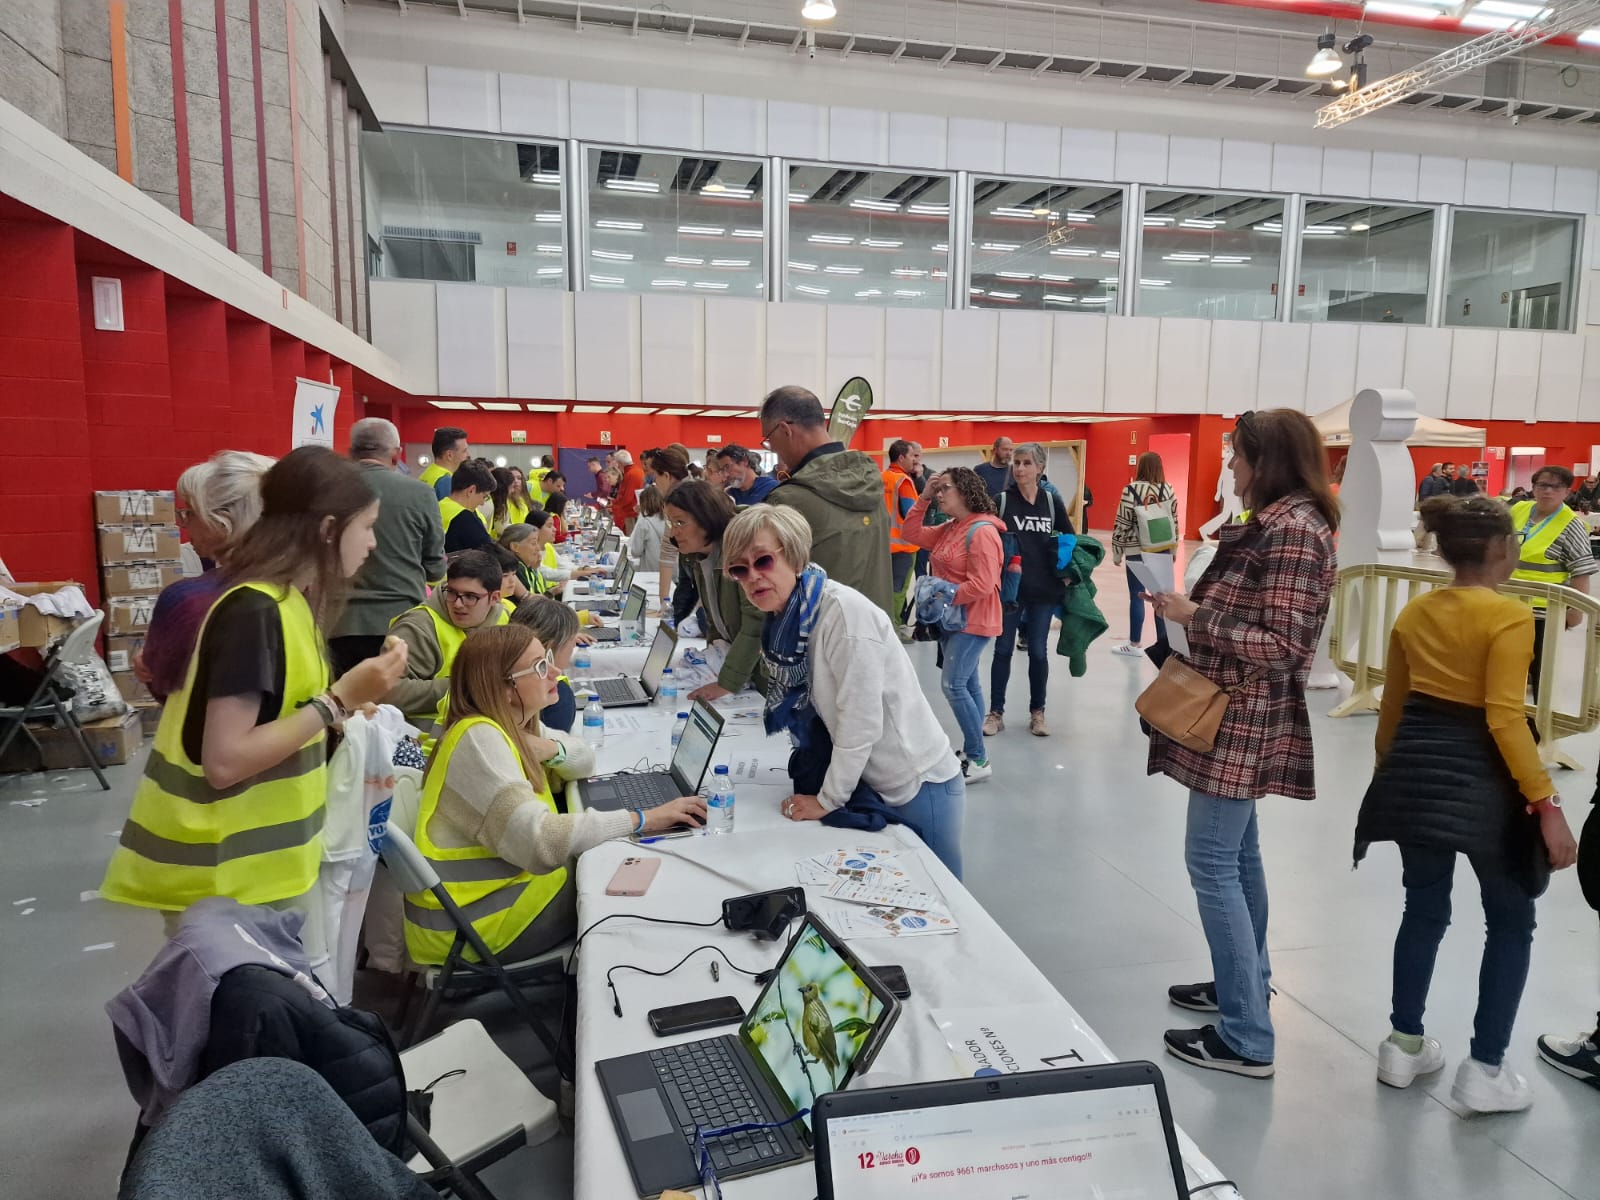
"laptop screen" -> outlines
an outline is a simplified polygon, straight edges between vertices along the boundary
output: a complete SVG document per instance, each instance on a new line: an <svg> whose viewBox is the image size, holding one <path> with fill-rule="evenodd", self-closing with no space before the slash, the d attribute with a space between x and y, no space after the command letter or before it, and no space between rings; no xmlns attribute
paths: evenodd
<svg viewBox="0 0 1600 1200"><path fill-rule="evenodd" d="M654 697L659 689L662 673L670 661L676 641L673 631L663 625L658 627L640 675L640 681L645 691L649 696Z"/></svg>
<svg viewBox="0 0 1600 1200"><path fill-rule="evenodd" d="M688 795L698 792L720 735L722 722L718 713L707 704L697 701L690 707L688 722L671 761L671 767L675 784L683 790L681 794Z"/></svg>
<svg viewBox="0 0 1600 1200"><path fill-rule="evenodd" d="M636 622L643 616L646 600L644 587L630 587L621 610L621 620L629 622Z"/></svg>
<svg viewBox="0 0 1600 1200"><path fill-rule="evenodd" d="M1175 1200L1175 1184L1158 1094L1154 1085L1138 1085L990 1099L829 1119L827 1128L832 1195L853 1200L941 1200L1011 1200L1016 1197L1050 1197L1054 1200Z"/></svg>
<svg viewBox="0 0 1600 1200"><path fill-rule="evenodd" d="M844 1087L852 1075L855 1062L886 1012L884 1004L808 918L740 1029L740 1040L766 1071L780 1098L786 1098L791 1112L814 1107L818 1097ZM801 1119L810 1128L810 1117Z"/></svg>

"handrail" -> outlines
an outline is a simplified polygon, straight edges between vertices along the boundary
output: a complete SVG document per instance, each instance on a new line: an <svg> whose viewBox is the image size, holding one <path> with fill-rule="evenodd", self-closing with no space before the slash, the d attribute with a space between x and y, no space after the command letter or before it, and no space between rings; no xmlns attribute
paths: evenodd
<svg viewBox="0 0 1600 1200"><path fill-rule="evenodd" d="M1401 609L1415 597L1451 582L1447 571L1382 564L1358 564L1339 571L1331 608L1329 640L1331 661L1354 682L1353 695L1330 711L1330 716L1341 717L1379 709L1379 689L1387 679L1383 664L1392 630ZM1557 739L1600 727L1600 600L1566 586L1512 580L1499 587L1501 594L1546 600L1549 628L1564 629L1568 611L1577 611L1583 618L1584 655L1579 701L1575 711L1556 708L1557 656L1563 639L1553 636L1544 639L1540 663L1540 683L1533 702L1525 707L1539 737L1545 763L1580 769L1580 765L1556 745Z"/></svg>

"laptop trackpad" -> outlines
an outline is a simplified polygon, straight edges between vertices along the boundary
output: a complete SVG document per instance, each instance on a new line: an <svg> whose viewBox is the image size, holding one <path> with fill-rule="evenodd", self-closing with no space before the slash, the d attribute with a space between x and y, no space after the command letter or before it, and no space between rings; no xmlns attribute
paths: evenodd
<svg viewBox="0 0 1600 1200"><path fill-rule="evenodd" d="M617 1104L631 1141L642 1141L675 1132L658 1090L648 1089L621 1094L617 1098Z"/></svg>

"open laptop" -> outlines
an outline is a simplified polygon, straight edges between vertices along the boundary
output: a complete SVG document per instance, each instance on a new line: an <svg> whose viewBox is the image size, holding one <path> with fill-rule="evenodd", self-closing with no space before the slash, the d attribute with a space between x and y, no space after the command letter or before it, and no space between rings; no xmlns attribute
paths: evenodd
<svg viewBox="0 0 1600 1200"><path fill-rule="evenodd" d="M619 611L621 598L626 596L632 585L635 572L633 563L629 562L622 567L615 580L617 586L614 592L609 591L603 594L589 598L574 598L570 603L571 607L579 611L587 610L602 615L614 615Z"/></svg>
<svg viewBox="0 0 1600 1200"><path fill-rule="evenodd" d="M623 603L618 626L590 627L586 632L597 642L616 642L621 639L623 626L642 621L646 604L646 594L642 585L632 585Z"/></svg>
<svg viewBox="0 0 1600 1200"><path fill-rule="evenodd" d="M769 1124L791 1119L868 1068L900 1014L900 1003L815 915L807 915L737 1033L665 1046L596 1063L596 1070L638 1194L652 1196L668 1188L697 1189L701 1179L694 1143L696 1126L705 1131L747 1123ZM777 1127L704 1140L719 1181L803 1162L813 1150L808 1116ZM805 1028L805 1013L819 1004L832 1028L831 1056Z"/></svg>
<svg viewBox="0 0 1600 1200"><path fill-rule="evenodd" d="M627 810L635 812L656 807L678 797L698 794L724 726L723 715L707 702L697 700L691 707L687 725L666 771L626 772L592 778L579 783L580 796L586 809L601 811Z"/></svg>
<svg viewBox="0 0 1600 1200"><path fill-rule="evenodd" d="M817 1200L1011 1200L1015 1197L1089 1198L1115 1197L1119 1200L1179 1200L1189 1194L1161 1072L1152 1062L1136 1061L856 1091L823 1096L813 1114Z"/></svg>
<svg viewBox="0 0 1600 1200"><path fill-rule="evenodd" d="M590 585L592 589L598 586L608 590L614 588L620 581L629 564L629 555L627 546L624 542L614 565L598 568L604 575L590 577Z"/></svg>
<svg viewBox="0 0 1600 1200"><path fill-rule="evenodd" d="M603 706L609 708L638 707L650 704L659 689L663 671L670 663L675 650L678 636L675 629L663 623L658 626L640 674L637 678L623 676L591 679L586 689L598 694Z"/></svg>

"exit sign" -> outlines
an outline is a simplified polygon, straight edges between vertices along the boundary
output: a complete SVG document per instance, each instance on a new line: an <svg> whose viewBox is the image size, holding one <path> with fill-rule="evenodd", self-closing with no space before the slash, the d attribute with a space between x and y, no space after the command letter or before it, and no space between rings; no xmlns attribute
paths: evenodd
<svg viewBox="0 0 1600 1200"><path fill-rule="evenodd" d="M527 441L527 430L510 430L510 436L512 444L525 444Z"/></svg>

